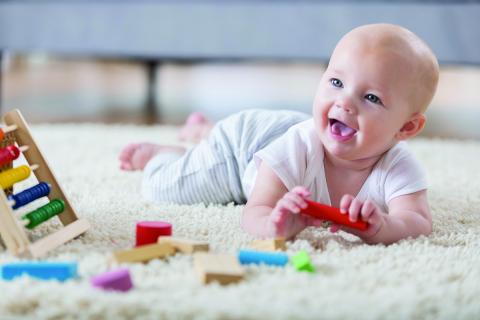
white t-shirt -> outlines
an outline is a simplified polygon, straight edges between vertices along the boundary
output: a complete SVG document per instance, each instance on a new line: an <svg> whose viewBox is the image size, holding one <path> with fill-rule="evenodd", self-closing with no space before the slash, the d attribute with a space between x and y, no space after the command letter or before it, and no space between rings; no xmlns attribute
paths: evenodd
<svg viewBox="0 0 480 320"><path fill-rule="evenodd" d="M257 174L257 170L261 161L265 161L289 190L298 185L304 186L309 189L312 194L311 199L321 203L332 205L327 186L323 159L324 153L322 144L314 127L313 119L309 119L293 126L283 135L261 150L255 153L252 161L248 164L242 179L242 186L245 194L249 199ZM391 199L399 196L416 192L427 188L426 175L420 164L408 149L406 142L399 142L392 148L379 160L359 191L357 197L363 201L370 199L380 206L384 212L388 212L387 205Z"/></svg>

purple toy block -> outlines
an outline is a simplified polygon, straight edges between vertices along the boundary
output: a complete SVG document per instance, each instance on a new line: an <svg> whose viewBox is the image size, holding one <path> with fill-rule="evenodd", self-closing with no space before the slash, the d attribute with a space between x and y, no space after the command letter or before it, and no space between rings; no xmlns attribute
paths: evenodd
<svg viewBox="0 0 480 320"><path fill-rule="evenodd" d="M129 291L133 286L130 275L129 270L125 268L120 269L103 273L103 274L98 275L91 279L92 286L100 288L104 290Z"/></svg>

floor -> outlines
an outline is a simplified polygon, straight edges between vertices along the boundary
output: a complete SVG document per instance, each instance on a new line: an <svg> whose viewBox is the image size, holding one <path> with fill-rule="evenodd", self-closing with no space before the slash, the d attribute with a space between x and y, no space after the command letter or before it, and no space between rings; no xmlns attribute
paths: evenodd
<svg viewBox="0 0 480 320"><path fill-rule="evenodd" d="M282 108L295 108L308 113L318 79L326 66L321 64L307 63L224 62L195 64L166 64L156 70L159 81L154 91L158 116L153 118L145 115L148 83L146 66L136 61L59 57L35 55L31 56L10 56L3 60L2 95L2 112L19 107L30 122L95 122L118 123L164 123L179 124L191 111L200 110L215 120L236 111L249 107ZM433 136L480 139L480 128L475 119L480 119L480 95L476 84L480 83L480 67L462 66L442 66L439 88L427 115L429 119L424 135Z"/></svg>

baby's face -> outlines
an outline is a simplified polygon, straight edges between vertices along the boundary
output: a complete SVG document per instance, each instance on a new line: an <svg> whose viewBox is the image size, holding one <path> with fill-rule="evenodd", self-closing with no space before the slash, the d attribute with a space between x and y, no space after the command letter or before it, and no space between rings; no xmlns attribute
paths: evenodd
<svg viewBox="0 0 480 320"><path fill-rule="evenodd" d="M414 64L410 63L409 57L405 57L389 48L377 48L373 50L360 41L345 41L339 44L332 55L329 65L320 82L313 107L313 114L316 127L325 148L331 154L346 160L356 160L379 156L394 145L398 140L396 135L413 113L410 106L412 98L411 93L415 86L416 79L412 76Z"/></svg>

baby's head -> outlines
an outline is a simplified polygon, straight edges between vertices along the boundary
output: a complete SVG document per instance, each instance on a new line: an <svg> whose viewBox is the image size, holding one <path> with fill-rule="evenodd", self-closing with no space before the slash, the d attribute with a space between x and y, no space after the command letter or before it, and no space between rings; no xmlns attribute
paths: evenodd
<svg viewBox="0 0 480 320"><path fill-rule="evenodd" d="M431 101L437 87L439 70L437 59L427 45L413 33L399 26L387 24L373 24L359 27L346 34L339 42L334 50L327 68L320 82L313 108L313 112L316 126L325 148L332 153L347 159L357 159L378 156L393 146L399 141L413 137L423 129L425 122L424 113Z"/></svg>

